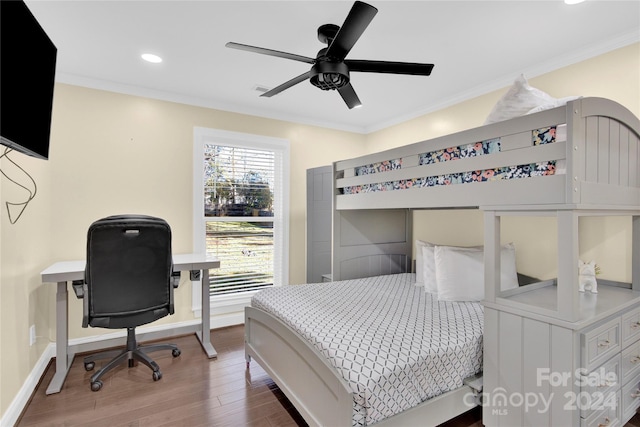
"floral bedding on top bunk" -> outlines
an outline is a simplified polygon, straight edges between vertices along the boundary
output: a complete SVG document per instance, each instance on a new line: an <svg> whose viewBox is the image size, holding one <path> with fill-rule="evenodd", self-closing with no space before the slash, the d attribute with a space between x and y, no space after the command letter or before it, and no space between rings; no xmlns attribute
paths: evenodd
<svg viewBox="0 0 640 427"><path fill-rule="evenodd" d="M554 175L556 168L556 160L481 170L470 171L423 177L344 187L343 194L353 194L404 189L416 187L430 187L440 185L446 185L523 178L548 175ZM427 165L441 162L492 154L501 151L500 137L483 141L419 154L419 165ZM359 176L394 170L402 168L402 157L355 168L355 175ZM556 142L556 125L532 131L532 142L535 146Z"/></svg>

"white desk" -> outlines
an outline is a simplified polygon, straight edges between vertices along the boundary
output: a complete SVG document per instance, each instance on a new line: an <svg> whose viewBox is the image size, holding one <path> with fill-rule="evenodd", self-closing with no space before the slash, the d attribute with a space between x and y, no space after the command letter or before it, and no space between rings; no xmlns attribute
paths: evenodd
<svg viewBox="0 0 640 427"><path fill-rule="evenodd" d="M47 389L46 394L58 393L61 389L75 355L68 346L68 297L67 284L73 280L84 280L85 260L73 261L57 262L41 272L42 283L57 283L56 304L56 371ZM197 335L204 350L210 359L217 357L217 353L211 343L210 338L210 316L209 293L209 268L219 268L220 264L219 260L208 257L204 254L178 254L173 256L173 271L201 271L202 285L201 301L202 305L201 327Z"/></svg>

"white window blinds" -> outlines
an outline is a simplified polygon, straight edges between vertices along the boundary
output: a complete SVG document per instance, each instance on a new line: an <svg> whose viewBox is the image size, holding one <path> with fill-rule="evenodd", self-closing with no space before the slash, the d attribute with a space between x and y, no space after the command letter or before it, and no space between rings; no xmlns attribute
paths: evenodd
<svg viewBox="0 0 640 427"><path fill-rule="evenodd" d="M201 129L196 135L195 165L202 171L195 192L200 201L195 204L202 222L194 225L196 240L203 239L202 245L196 242L196 248L201 247L209 254L218 258L221 263L220 269L210 269L210 296L239 294L282 283L287 276L284 264L288 231L287 221L288 183L283 177L288 177L288 142L249 135L205 129Z"/></svg>

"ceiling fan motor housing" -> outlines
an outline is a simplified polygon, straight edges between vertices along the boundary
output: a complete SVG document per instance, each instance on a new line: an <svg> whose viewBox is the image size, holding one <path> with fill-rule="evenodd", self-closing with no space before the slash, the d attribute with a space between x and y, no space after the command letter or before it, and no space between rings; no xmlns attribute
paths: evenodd
<svg viewBox="0 0 640 427"><path fill-rule="evenodd" d="M348 66L342 62L319 61L311 67L310 82L315 86L323 90L333 90L338 89L349 83L350 79Z"/></svg>

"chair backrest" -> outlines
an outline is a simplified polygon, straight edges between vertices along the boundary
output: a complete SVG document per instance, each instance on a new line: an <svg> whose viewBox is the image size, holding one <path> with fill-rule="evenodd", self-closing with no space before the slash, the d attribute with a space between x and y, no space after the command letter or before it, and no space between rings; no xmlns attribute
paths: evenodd
<svg viewBox="0 0 640 427"><path fill-rule="evenodd" d="M140 215L116 215L95 221L88 230L85 276L86 289L85 302L86 311L83 326L89 325L97 327L112 328L133 327L153 321L173 313L173 287L171 283L172 260L171 239L171 229L167 222L159 218Z"/></svg>

